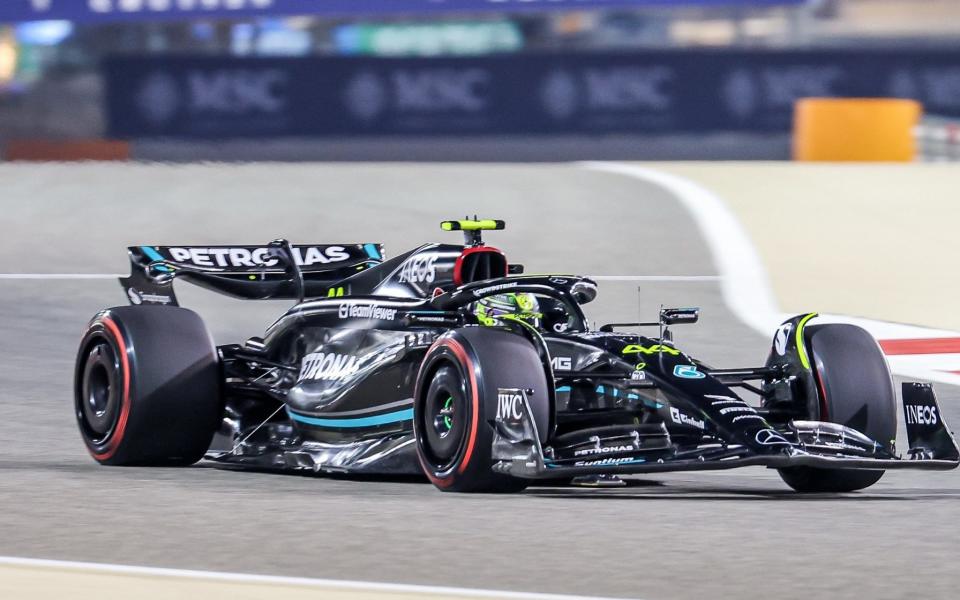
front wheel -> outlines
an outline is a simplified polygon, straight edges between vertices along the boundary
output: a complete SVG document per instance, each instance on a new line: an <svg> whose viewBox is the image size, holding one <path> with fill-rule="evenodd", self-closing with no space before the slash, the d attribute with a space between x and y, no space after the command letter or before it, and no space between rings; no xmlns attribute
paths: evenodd
<svg viewBox="0 0 960 600"><path fill-rule="evenodd" d="M499 390L505 388L534 390L528 397L542 443L548 431L551 406L546 371L534 347L524 338L508 331L490 328L470 327L453 331L441 337L428 351L420 370L414 404L414 428L418 458L424 472L435 486L444 491L494 493L519 492L528 485L525 480L493 472L492 448Z"/></svg>
<svg viewBox="0 0 960 600"><path fill-rule="evenodd" d="M870 333L857 326L845 324L825 324L808 327L804 333L805 343L812 356L814 373L820 396L820 412L818 420L835 423L855 429L884 445L887 450L892 451L897 431L897 411L895 390L886 360L879 346ZM791 467L779 470L780 477L793 489L800 492L850 492L867 488L879 481L884 474L883 470L829 469L806 467Z"/></svg>

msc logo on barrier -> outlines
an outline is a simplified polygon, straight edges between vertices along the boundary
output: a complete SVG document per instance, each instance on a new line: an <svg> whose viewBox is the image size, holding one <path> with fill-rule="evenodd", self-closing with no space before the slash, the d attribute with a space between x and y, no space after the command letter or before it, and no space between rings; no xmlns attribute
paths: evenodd
<svg viewBox="0 0 960 600"><path fill-rule="evenodd" d="M430 114L434 113L473 114L485 111L489 107L490 72L483 68L424 68L396 69L382 76L370 70L360 72L346 84L343 99L348 111L359 120L368 121L375 119L390 109L399 114Z"/></svg>
<svg viewBox="0 0 960 600"><path fill-rule="evenodd" d="M194 117L233 117L249 115L278 115L284 113L288 105L287 94L289 75L286 71L278 69L224 68L209 71L194 69L188 71L179 79L164 71L155 72L142 79L135 101L140 114L144 120L154 127L166 126L181 113Z"/></svg>
<svg viewBox="0 0 960 600"><path fill-rule="evenodd" d="M581 110L589 112L663 111L672 108L673 100L668 86L675 77L673 68L662 66L638 67L633 66L615 67L601 67L597 66L575 70L556 70L547 75L542 82L540 94L543 105L549 115L558 120L568 119Z"/></svg>
<svg viewBox="0 0 960 600"><path fill-rule="evenodd" d="M740 120L748 119L759 113L779 112L783 113L791 109L797 100L804 97L830 97L838 95L838 90L848 76L844 69L831 65L779 65L754 68L739 68L731 70L718 90L722 104L727 112Z"/></svg>
<svg viewBox="0 0 960 600"><path fill-rule="evenodd" d="M118 136L162 135L218 138L242 135L337 135L360 133L508 134L594 132L789 131L795 101L800 97L879 96L912 97L947 116L960 114L960 71L954 51L920 50L897 52L898 61L891 62L883 52L781 51L750 53L689 50L675 53L517 55L508 60L492 57L421 58L239 58L186 57L176 61L127 57L105 62L109 131ZM242 0L134 0L113 0L112 6L188 5L205 6L239 4ZM45 16L64 11L90 14L84 0L60 1ZM287 2L330 4L316 0L283 0ZM416 0L388 0L399 5ZM59 8L74 4L84 8Z"/></svg>

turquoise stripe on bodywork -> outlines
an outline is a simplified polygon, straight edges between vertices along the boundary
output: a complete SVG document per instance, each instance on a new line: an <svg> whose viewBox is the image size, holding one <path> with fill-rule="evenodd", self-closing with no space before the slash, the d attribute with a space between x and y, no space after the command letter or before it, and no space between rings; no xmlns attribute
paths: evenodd
<svg viewBox="0 0 960 600"><path fill-rule="evenodd" d="M368 256L373 259L378 260L382 260L382 257L375 244L368 243L364 245L364 249Z"/></svg>
<svg viewBox="0 0 960 600"><path fill-rule="evenodd" d="M413 408L368 417L356 418L326 418L310 417L298 414L288 409L287 412L292 419L298 422L321 427L338 428L356 428L369 427L407 421L413 419Z"/></svg>
<svg viewBox="0 0 960 600"><path fill-rule="evenodd" d="M141 246L141 250L153 261L160 261L164 260L163 256L159 254L157 250L148 246Z"/></svg>
<svg viewBox="0 0 960 600"><path fill-rule="evenodd" d="M152 261L165 261L164 257L155 249L148 246L141 246L140 248L148 258ZM161 271L169 271L169 268L164 266L160 266L156 268Z"/></svg>

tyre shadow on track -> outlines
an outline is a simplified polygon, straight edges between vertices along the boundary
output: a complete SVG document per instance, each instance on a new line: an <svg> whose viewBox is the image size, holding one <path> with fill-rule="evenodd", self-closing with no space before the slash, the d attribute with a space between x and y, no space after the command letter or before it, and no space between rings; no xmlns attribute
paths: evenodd
<svg viewBox="0 0 960 600"><path fill-rule="evenodd" d="M921 493L911 489L886 489L881 492L836 494L831 493L815 494L801 494L788 489L720 488L713 486L694 487L689 485L677 486L664 481L641 479L626 479L626 486L618 488L601 488L572 486L565 481L547 480L533 481L525 491L517 494L468 494L469 496L558 499L636 500L739 501L747 500L812 502L821 501L865 502L878 501L919 501L935 499L960 499L960 488L926 489ZM233 468L216 465L202 465L208 468L226 471L235 471L263 475L291 476L357 483L393 483L429 486L428 479L417 475L383 475L336 473L288 472L267 469Z"/></svg>
<svg viewBox="0 0 960 600"><path fill-rule="evenodd" d="M722 501L865 502L947 500L960 499L960 489L948 488L925 489L921 494L913 489L885 489L881 491L840 494L802 494L786 489L766 489L684 485L680 486L663 481L643 479L626 479L626 486L617 488L573 487L564 481L548 480L532 482L529 488L520 494L471 494L471 496L496 496L516 498L589 500ZM430 487L429 481L425 477L417 475L379 475L367 474L295 472L264 468L237 467L204 463L185 468L141 467L117 467L107 468L93 463L87 464L82 462L56 463L42 460L12 461L0 460L0 471L53 472L64 474L90 475L103 474L117 475L145 470L155 473L157 481L177 479L176 475L190 473L197 476L201 471L235 473L242 482L247 476L327 480L345 483L370 484L401 484Z"/></svg>

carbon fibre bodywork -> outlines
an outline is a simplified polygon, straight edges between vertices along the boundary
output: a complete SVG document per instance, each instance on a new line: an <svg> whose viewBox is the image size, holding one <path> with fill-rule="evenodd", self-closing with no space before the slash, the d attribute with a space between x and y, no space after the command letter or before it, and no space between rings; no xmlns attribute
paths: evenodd
<svg viewBox="0 0 960 600"><path fill-rule="evenodd" d="M496 415L480 424L494 431L491 471L528 479L587 474L730 468L749 465L868 469L957 467L960 453L943 421L910 424L910 410L940 412L929 386L904 388L911 461L898 458L892 440L875 440L854 428L826 421L823 389L804 327L816 315L801 315L785 322L775 335L765 366L739 369L714 369L675 347L668 326L698 320L693 309L666 309L655 322L624 325L659 329L655 337L620 331L613 324L592 332L580 307L596 297L596 284L587 277L567 275L522 275L523 267L509 265L501 250L484 245L476 232L468 232L465 245L427 244L386 261L377 244L291 246L282 240L263 247L190 247L142 246L129 249L134 271L121 281L132 303L177 304L172 284L177 277L231 295L247 298L290 298L298 301L260 337L219 348L223 378L224 420L205 457L222 465L266 469L420 475L413 421L423 362L434 345L459 331L479 326L472 307L483 298L507 293L535 295L540 311L536 326L507 320L496 328L529 341L546 376L548 390L502 388L491 392L499 397ZM538 418L528 396L535 392L548 400L548 418Z"/></svg>

